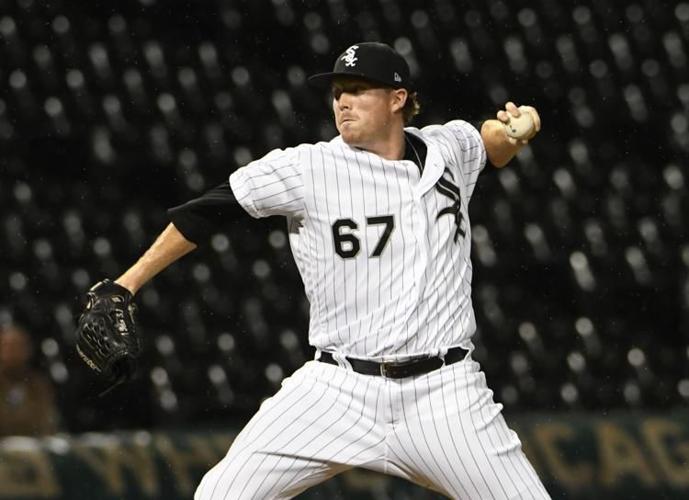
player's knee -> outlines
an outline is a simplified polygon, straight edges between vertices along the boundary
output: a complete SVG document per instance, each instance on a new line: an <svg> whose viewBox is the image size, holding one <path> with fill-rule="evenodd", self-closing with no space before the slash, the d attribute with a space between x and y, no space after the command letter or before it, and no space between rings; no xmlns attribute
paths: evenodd
<svg viewBox="0 0 689 500"><path fill-rule="evenodd" d="M250 466L252 456L245 454L239 455L228 455L204 475L194 495L194 500L245 500L260 498L278 498L278 496L270 494L266 487L266 478L261 476L261 467Z"/></svg>
<svg viewBox="0 0 689 500"><path fill-rule="evenodd" d="M210 500L214 498L221 498L216 487L218 475L217 469L217 465L205 473L194 494L194 500Z"/></svg>

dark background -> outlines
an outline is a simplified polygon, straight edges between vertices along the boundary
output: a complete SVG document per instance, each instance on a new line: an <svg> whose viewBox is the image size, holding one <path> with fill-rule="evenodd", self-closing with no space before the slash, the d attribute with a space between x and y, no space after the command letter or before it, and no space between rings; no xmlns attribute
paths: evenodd
<svg viewBox="0 0 689 500"><path fill-rule="evenodd" d="M84 292L102 277L116 277L138 258L167 223L164 209L183 202L226 180L231 171L275 148L334 137L328 96L305 85L305 75L331 68L335 56L352 43L372 39L394 45L410 62L423 106L416 127L461 118L480 126L509 100L538 107L543 131L505 170L485 169L470 204L474 243L474 302L479 330L474 338L489 384L508 412L672 408L685 405L689 396L687 195L689 6L686 2L538 1L154 1L0 1L0 321L25 324L36 341L36 363L50 374L57 388L65 431L174 427L245 421L284 378L313 354L307 343L308 305L285 238L284 220L244 220L214 237L210 245L169 268L138 294L140 328L147 346L138 381L97 399L98 383L74 355L74 326Z"/></svg>

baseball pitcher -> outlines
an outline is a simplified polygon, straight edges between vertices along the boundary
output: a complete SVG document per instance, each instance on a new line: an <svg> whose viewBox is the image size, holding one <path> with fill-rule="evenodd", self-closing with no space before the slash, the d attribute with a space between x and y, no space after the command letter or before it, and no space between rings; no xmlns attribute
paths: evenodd
<svg viewBox="0 0 689 500"><path fill-rule="evenodd" d="M472 359L472 339L476 326L471 297L470 225L468 207L476 181L487 162L501 168L540 130L540 118L535 108L507 103L494 119L485 121L480 130L460 119L419 129L408 125L420 107L406 60L386 44L365 42L350 46L336 59L333 71L312 76L309 81L327 86L332 94L332 110L339 135L329 141L275 150L232 173L228 181L199 198L168 211L172 221L142 258L114 282L107 280L94 286L79 324L77 350L88 365L115 384L128 380L140 353L133 298L142 285L179 258L206 242L220 223L240 217L282 215L287 221L290 243L310 304L309 340L316 357L283 381L281 389L264 403L233 442L226 456L204 476L195 494L195 500L292 498L306 489L352 467L362 467L403 478L453 498L474 499L550 498L523 452L517 435L508 428L478 363Z"/></svg>

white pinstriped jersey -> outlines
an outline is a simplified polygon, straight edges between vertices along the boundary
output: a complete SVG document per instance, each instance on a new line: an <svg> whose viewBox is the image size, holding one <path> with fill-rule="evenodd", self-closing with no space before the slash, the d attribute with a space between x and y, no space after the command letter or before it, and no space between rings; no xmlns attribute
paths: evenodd
<svg viewBox="0 0 689 500"><path fill-rule="evenodd" d="M456 120L445 124L404 130L424 140L427 147L427 156L422 174L412 161L388 161L377 155L348 146L339 136L330 141L274 151L236 171L230 177L231 187L240 204L254 217L281 215L287 216L292 251L303 280L310 305L309 342L315 347L353 357L380 360L399 359L414 355L436 354L449 347L466 344L475 330L475 319L471 299L470 227L468 205L476 180L486 161L485 147L476 128L464 121Z"/></svg>

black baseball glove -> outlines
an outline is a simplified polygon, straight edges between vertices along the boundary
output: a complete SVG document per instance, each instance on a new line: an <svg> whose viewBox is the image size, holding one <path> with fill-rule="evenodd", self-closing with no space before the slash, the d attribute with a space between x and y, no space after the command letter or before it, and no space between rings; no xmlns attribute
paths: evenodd
<svg viewBox="0 0 689 500"><path fill-rule="evenodd" d="M99 374L109 386L102 394L108 392L118 385L131 379L134 375L141 352L140 341L135 330L135 318L136 306L133 301L133 295L125 288L107 278L93 286L87 294L88 303L78 321L76 348L78 353L88 366Z"/></svg>

